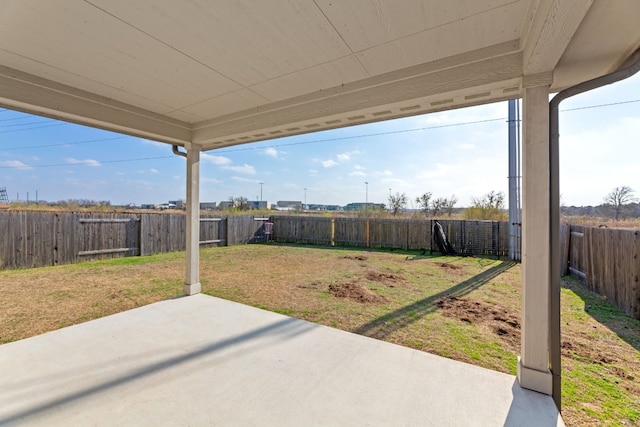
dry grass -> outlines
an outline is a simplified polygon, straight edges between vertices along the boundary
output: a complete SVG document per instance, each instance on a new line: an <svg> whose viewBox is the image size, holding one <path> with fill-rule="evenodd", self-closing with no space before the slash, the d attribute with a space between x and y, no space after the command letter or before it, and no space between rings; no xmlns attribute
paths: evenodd
<svg viewBox="0 0 640 427"><path fill-rule="evenodd" d="M520 266L505 261L479 258L438 257L422 256L417 252L356 250L282 245L252 245L202 250L201 256L201 281L205 293L380 339L504 372L514 374L520 339ZM128 258L47 268L0 272L0 343L12 341L182 294L184 254L176 253L140 258ZM568 426L599 425L632 425L640 423L640 388L637 384L640 367L640 322L627 318L601 298L590 293L574 281L565 282L562 296L564 376L563 383L564 418Z"/></svg>

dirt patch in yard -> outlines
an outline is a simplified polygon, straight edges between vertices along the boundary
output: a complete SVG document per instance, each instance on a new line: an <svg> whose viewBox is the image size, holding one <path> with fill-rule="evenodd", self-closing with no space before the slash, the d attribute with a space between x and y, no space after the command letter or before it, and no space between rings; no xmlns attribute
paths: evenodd
<svg viewBox="0 0 640 427"><path fill-rule="evenodd" d="M343 258L345 259L361 261L366 261L368 258L366 256L360 255L356 255L358 256L344 256Z"/></svg>
<svg viewBox="0 0 640 427"><path fill-rule="evenodd" d="M377 294L365 286L357 283L346 283L342 284L333 284L328 286L329 293L334 296L340 298L347 298L365 304L380 304L389 301L386 297Z"/></svg>
<svg viewBox="0 0 640 427"><path fill-rule="evenodd" d="M488 328L503 341L508 348L515 350L519 349L521 333L520 328L519 313L509 309L491 304L486 302L464 298L458 298L454 296L447 296L436 301L436 306L441 310L441 314L447 317L456 318L463 322Z"/></svg>
<svg viewBox="0 0 640 427"><path fill-rule="evenodd" d="M384 285L392 288L395 287L395 283L399 282L404 281L404 277L397 274L383 273L372 271L367 271L365 274L365 278L370 281L384 284Z"/></svg>
<svg viewBox="0 0 640 427"><path fill-rule="evenodd" d="M445 269L454 270L459 270L463 268L461 267L453 264L447 263L437 263L438 266Z"/></svg>

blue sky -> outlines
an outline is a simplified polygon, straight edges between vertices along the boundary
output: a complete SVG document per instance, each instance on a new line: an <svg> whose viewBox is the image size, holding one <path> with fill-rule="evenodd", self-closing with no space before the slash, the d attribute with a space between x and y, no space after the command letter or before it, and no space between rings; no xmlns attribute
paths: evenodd
<svg viewBox="0 0 640 427"><path fill-rule="evenodd" d="M264 200L305 200L309 203L340 204L365 201L367 188L369 202L386 203L390 192L406 193L413 204L416 197L429 190L436 197L457 197L459 206L467 206L473 197L479 197L493 190L507 192L507 106L505 102L495 104L267 141L210 151L202 154L201 175L201 201L219 201L241 196L254 200L260 197L260 181ZM11 200L35 199L51 201L74 199L108 200L115 204L159 203L185 198L185 159L172 154L170 145L0 109L0 187L6 187ZM640 74L629 79L564 101L561 105L561 192L565 205L596 205L616 186L627 185L640 192Z"/></svg>

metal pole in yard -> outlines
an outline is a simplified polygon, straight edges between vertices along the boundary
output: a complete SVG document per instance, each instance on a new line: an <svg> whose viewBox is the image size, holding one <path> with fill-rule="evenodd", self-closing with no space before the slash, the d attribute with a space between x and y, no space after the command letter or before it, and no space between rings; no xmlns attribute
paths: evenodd
<svg viewBox="0 0 640 427"><path fill-rule="evenodd" d="M518 100L508 100L508 124L509 128L508 141L509 162L508 166L509 172L509 258L516 261L521 260L521 236L520 181L521 177L520 170L520 146L519 123L519 104Z"/></svg>

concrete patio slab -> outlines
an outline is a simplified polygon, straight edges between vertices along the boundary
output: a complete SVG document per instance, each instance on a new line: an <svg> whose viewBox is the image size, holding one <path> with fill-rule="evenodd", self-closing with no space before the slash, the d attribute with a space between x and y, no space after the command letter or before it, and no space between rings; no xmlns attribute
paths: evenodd
<svg viewBox="0 0 640 427"><path fill-rule="evenodd" d="M519 388L515 377L380 341L200 294L161 302L111 316L0 346L0 425L110 425L339 426L564 426L551 397Z"/></svg>

